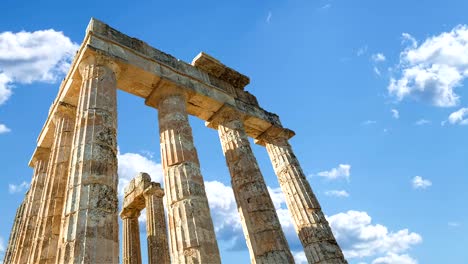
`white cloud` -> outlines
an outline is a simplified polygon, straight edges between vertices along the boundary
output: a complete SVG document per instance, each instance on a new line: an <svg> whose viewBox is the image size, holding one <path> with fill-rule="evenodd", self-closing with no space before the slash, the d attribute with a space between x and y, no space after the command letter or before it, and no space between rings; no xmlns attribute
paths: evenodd
<svg viewBox="0 0 468 264"><path fill-rule="evenodd" d="M430 120L422 119L421 119L417 121L416 120L415 125L421 126L422 125L430 124L431 122Z"/></svg>
<svg viewBox="0 0 468 264"><path fill-rule="evenodd" d="M452 221L450 222L448 222L448 226L451 227L460 227L461 225L461 223Z"/></svg>
<svg viewBox="0 0 468 264"><path fill-rule="evenodd" d="M443 107L457 106L460 98L455 92L455 88L459 87L468 76L468 27L465 25L459 25L449 32L445 32L439 35L428 38L419 47L416 40L410 35L406 33L403 34L404 42L411 43L401 53L399 67L402 75L398 78L391 78L388 88L389 94L395 96L398 100L402 100L407 97L411 97L420 100L427 101L436 106Z"/></svg>
<svg viewBox="0 0 468 264"><path fill-rule="evenodd" d="M432 182L430 180L424 179L420 176L415 176L412 180L412 185L414 189L425 189L431 186L432 184Z"/></svg>
<svg viewBox="0 0 468 264"><path fill-rule="evenodd" d="M399 111L396 109L391 109L392 117L395 119L399 119L400 115L399 116Z"/></svg>
<svg viewBox="0 0 468 264"><path fill-rule="evenodd" d="M348 197L350 196L348 192L344 190L328 190L330 191L325 191L325 195L329 196L340 197Z"/></svg>
<svg viewBox="0 0 468 264"><path fill-rule="evenodd" d="M130 181L132 179L140 172L144 172L148 173L151 177L152 181L161 183L161 186L163 186L163 172L161 164L158 163L145 156L135 153L123 153L125 154L118 153L118 168L119 182L118 191L120 196L123 197L123 191Z"/></svg>
<svg viewBox="0 0 468 264"><path fill-rule="evenodd" d="M293 251L292 253L295 260L295 263L298 264L308 264L308 263L305 253L302 251L295 252Z"/></svg>
<svg viewBox="0 0 468 264"><path fill-rule="evenodd" d="M377 121L373 120L365 120L367 121L363 121L362 124L363 125L372 125L377 123Z"/></svg>
<svg viewBox="0 0 468 264"><path fill-rule="evenodd" d="M374 65L374 69L373 67L375 73L377 74L375 75L381 76L381 74L380 70L376 67Z"/></svg>
<svg viewBox="0 0 468 264"><path fill-rule="evenodd" d="M334 234L347 258L358 258L374 256L389 253L400 253L406 251L412 246L419 243L423 240L420 235L416 233L411 233L406 229L400 230L396 232L389 232L388 228L379 224L372 224L372 219L366 212L358 211L349 211L345 213L340 213L329 217L328 219Z"/></svg>
<svg viewBox="0 0 468 264"><path fill-rule="evenodd" d="M344 178L349 179L350 175L350 173L351 165L347 164L339 164L337 168L332 168L331 170L327 171L322 171L316 174L319 176L324 177L328 179L332 180L340 178Z"/></svg>
<svg viewBox="0 0 468 264"><path fill-rule="evenodd" d="M8 189L10 194L12 194L22 192L26 190L29 186L29 183L28 183L24 181L23 182L17 185L13 184L9 184Z"/></svg>
<svg viewBox="0 0 468 264"><path fill-rule="evenodd" d="M387 59L386 58L383 53L375 53L377 54L373 54L372 57L371 57L373 61L377 63L378 62L383 62Z"/></svg>
<svg viewBox="0 0 468 264"><path fill-rule="evenodd" d="M9 32L4 32L0 33L0 105L6 102L12 93L11 88L13 83L19 83L28 84L36 81L45 82L54 82L68 70L72 58L78 48L77 44L73 42L61 32L50 29L31 32L22 31L17 33Z"/></svg>
<svg viewBox="0 0 468 264"><path fill-rule="evenodd" d="M376 259L371 263L374 264L417 264L418 262L407 254L401 255L389 252L386 256L380 257Z"/></svg>
<svg viewBox="0 0 468 264"><path fill-rule="evenodd" d="M2 124L0 124L0 134L7 133L11 131L6 125Z"/></svg>
<svg viewBox="0 0 468 264"><path fill-rule="evenodd" d="M361 56L367 53L368 47L367 45L364 46L358 49L356 54L358 55L356 56Z"/></svg>
<svg viewBox="0 0 468 264"><path fill-rule="evenodd" d="M466 125L468 124L468 108L462 108L450 114L448 118L448 122L451 124L455 124Z"/></svg>

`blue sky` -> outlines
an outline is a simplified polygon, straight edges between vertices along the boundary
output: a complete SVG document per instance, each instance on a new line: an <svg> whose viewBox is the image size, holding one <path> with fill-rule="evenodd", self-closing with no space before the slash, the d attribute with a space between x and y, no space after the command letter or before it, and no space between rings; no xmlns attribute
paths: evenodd
<svg viewBox="0 0 468 264"><path fill-rule="evenodd" d="M4 252L15 212L31 179L32 171L27 165L52 101L72 55L82 40L90 17L95 17L117 29L189 63L200 51L204 51L250 77L252 82L246 89L255 95L265 109L279 114L283 124L298 134L290 141L350 263L397 264L465 263L468 256L468 210L464 201L468 200L468 168L465 164L468 153L468 94L466 90L468 73L468 2L460 0L429 1L345 1L146 1L83 1L71 4L65 1L30 1L3 0L0 20L0 190L0 201L3 211L0 220L0 260ZM191 122L224 263L248 263L248 256L229 182L229 175L216 131L205 127L202 121L192 118ZM118 111L119 176L123 185L139 171L148 171L156 181L161 180L157 110L146 107L141 99L119 92ZM291 248L300 264L303 257L265 148L254 145L254 151L271 192Z"/></svg>

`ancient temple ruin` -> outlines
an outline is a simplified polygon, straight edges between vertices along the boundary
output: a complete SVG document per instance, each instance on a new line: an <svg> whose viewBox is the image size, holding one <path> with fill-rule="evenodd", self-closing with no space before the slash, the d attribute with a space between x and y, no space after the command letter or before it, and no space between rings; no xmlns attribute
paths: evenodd
<svg viewBox="0 0 468 264"><path fill-rule="evenodd" d="M124 34L93 18L87 28L85 38L57 95L37 142L37 146L29 164L34 170L30 188L16 215L4 263L119 263L119 240L117 184L117 129L116 93L119 89L144 99L147 106L157 108L167 216L168 248L170 263L220 263L221 260L197 154L193 141L192 130L188 121L188 114L206 121L208 127L217 129L231 177L232 186L252 263L294 263L294 261L267 188L248 139L253 138L257 144L265 146L282 189L297 232L309 263L347 263L335 239L313 192L288 141L295 133L282 126L278 116L261 108L255 97L245 90L249 78L228 67L209 55L201 53L188 64ZM135 183L126 194L122 213L125 235L136 235L135 218L141 207L157 206L159 214L148 216L161 218L161 192L146 179ZM166 263L168 256L156 256L149 263ZM162 236L155 235L152 239L163 247ZM145 193L146 187L138 184L150 184L154 189ZM158 226L148 227L159 231L165 225L157 222Z"/></svg>

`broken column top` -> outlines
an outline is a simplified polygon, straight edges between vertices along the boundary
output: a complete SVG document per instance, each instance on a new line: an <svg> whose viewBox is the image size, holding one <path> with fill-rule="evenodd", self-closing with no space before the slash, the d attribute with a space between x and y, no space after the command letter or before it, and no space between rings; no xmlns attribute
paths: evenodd
<svg viewBox="0 0 468 264"><path fill-rule="evenodd" d="M227 66L223 64L218 60L211 56L201 51L192 61L192 65L202 70L215 77L225 81L230 84L234 87L238 89L244 90L244 87L250 83L250 79L246 76Z"/></svg>

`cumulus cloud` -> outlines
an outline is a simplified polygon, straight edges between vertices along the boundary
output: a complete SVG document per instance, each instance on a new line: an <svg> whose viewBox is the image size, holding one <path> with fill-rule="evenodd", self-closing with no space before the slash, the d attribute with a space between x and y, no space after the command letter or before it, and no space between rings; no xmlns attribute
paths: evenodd
<svg viewBox="0 0 468 264"><path fill-rule="evenodd" d="M407 254L401 255L400 255L393 253L388 253L386 256L380 257L376 259L371 263L374 264L417 264L418 262Z"/></svg>
<svg viewBox="0 0 468 264"><path fill-rule="evenodd" d="M8 189L10 194L12 194L22 192L26 190L29 186L29 183L28 183L24 181L23 182L17 185L13 184L9 184Z"/></svg>
<svg viewBox="0 0 468 264"><path fill-rule="evenodd" d="M412 185L414 189L425 189L431 186L432 184L432 182L430 180L424 179L420 176L415 176L412 180Z"/></svg>
<svg viewBox="0 0 468 264"><path fill-rule="evenodd" d="M455 124L466 125L468 124L468 108L462 108L450 114L448 118L448 122L451 124Z"/></svg>
<svg viewBox="0 0 468 264"><path fill-rule="evenodd" d="M391 109L392 117L395 119L399 119L400 115L399 116L399 111L396 109Z"/></svg>
<svg viewBox="0 0 468 264"><path fill-rule="evenodd" d="M132 179L140 172L144 172L148 173L151 177L152 181L161 183L163 187L163 172L161 164L156 162L152 160L148 157L137 153L118 153L118 168L119 182L118 191L120 196L123 197L123 191L130 181Z"/></svg>
<svg viewBox="0 0 468 264"><path fill-rule="evenodd" d="M394 232L389 231L387 227L379 224L372 224L372 219L366 212L358 211L350 211L343 213L339 213L328 218L329 222L334 233L347 258L358 258L376 256L380 254L393 253L400 253L406 251L412 246L422 242L422 237L418 234L413 232L409 233L408 229L404 229Z"/></svg>
<svg viewBox="0 0 468 264"><path fill-rule="evenodd" d="M344 190L328 190L330 191L325 191L325 195L329 196L340 197L345 198L343 197L348 197L350 196L348 192Z"/></svg>
<svg viewBox="0 0 468 264"><path fill-rule="evenodd" d="M14 33L9 31L0 33L0 105L6 102L12 94L12 87L14 83L28 84L36 81L45 82L54 82L68 70L72 58L78 48L77 44L73 42L61 32L51 29L31 32L22 31Z"/></svg>
<svg viewBox="0 0 468 264"><path fill-rule="evenodd" d="M396 97L399 100L409 97L425 101L439 107L448 107L458 105L460 97L455 92L455 88L459 87L468 76L468 26L464 25L459 25L449 32L445 32L427 39L423 43L419 45L415 38L407 33L403 34L404 43L408 46L400 53L400 62L398 67L400 71L398 78L391 78L388 88L389 94Z"/></svg>
<svg viewBox="0 0 468 264"><path fill-rule="evenodd" d="M2 124L0 124L0 134L7 133L11 131L6 125Z"/></svg>
<svg viewBox="0 0 468 264"><path fill-rule="evenodd" d="M350 175L350 173L351 165L347 164L339 164L337 168L332 168L331 170L327 171L322 171L318 173L317 172L317 176L325 177L326 178L332 180L336 179L343 178L349 179Z"/></svg>
<svg viewBox="0 0 468 264"><path fill-rule="evenodd" d="M386 58L383 53L375 53L377 54L373 54L371 57L373 61L377 63L378 62L383 62L387 59Z"/></svg>

